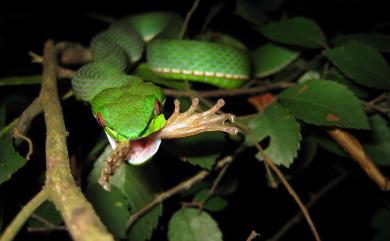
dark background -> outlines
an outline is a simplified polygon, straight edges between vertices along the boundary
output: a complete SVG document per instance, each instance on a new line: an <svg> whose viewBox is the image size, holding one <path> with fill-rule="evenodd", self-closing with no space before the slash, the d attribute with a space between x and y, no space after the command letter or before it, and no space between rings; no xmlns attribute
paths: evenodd
<svg viewBox="0 0 390 241"><path fill-rule="evenodd" d="M114 17L154 10L167 10L177 12L184 17L193 2L181 0L163 1L71 1L53 1L48 3L15 1L0 1L0 77L40 73L41 69L39 65L30 63L29 50L41 53L45 40L51 38L57 41L65 40L80 42L87 45L93 35L105 28L106 24L92 19L88 14L99 14ZM293 186L304 201L309 199L310 193L315 192L336 177L336 171L330 167L338 165L348 171L348 177L309 210L323 240L369 240L377 232L369 226L370 218L377 209L385 206L385 200L390 196L381 192L353 161L341 158L320 150L314 162L290 181ZM253 228L262 235L259 240L270 238L291 217L299 211L295 203L282 187L276 190L269 188L266 183L263 164L253 160L254 150L249 150L238 158L228 171L226 179L238 178L240 182L238 191L229 197L230 204L224 212L212 214L218 221L226 240L245 240ZM390 23L386 1L375 0L371 1L312 1L294 0L285 2L280 9L269 13L270 18L276 20L284 16L304 16L312 19L320 25L329 39L341 33L370 32L381 23ZM9 222L20 206L28 200L39 188L39 184L33 184L44 169L44 153L37 151L33 159L8 182L2 186L1 199L4 206L5 223ZM67 127L70 133L69 148L71 154L86 155L80 146L88 150L100 134L100 130L89 113L88 107L74 100L68 100L63 103ZM234 9L234 1L228 1L223 10L212 23L213 29L219 29L231 33L252 47L264 40L260 34L253 33L247 23L239 17L232 14ZM8 104L8 120L18 115L39 92L39 85L29 87L0 87L0 102ZM159 153L157 165L161 173L165 189L194 173L194 168L175 159L163 151ZM177 197L167 201L161 223L161 229L155 232L153 240L164 240L168 218L179 206L181 199ZM312 235L304 219L292 229L283 240L313 240ZM190 34L194 34L200 27L213 1L202 1L190 23ZM34 120L30 135L36 145L36 150L44 150L43 122L41 117ZM29 234L23 231L16 240L68 240L66 233L37 234ZM239 108L244 113L255 112L248 106ZM64 93L70 86L65 83L59 87ZM388 34L390 27L384 27L381 32ZM239 104L244 100L237 99ZM384 173L390 174L385 168Z"/></svg>

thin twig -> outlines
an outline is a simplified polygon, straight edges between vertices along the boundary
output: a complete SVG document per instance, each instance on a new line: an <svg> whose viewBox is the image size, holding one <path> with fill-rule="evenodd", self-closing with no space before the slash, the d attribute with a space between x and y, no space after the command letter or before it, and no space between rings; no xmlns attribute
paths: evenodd
<svg viewBox="0 0 390 241"><path fill-rule="evenodd" d="M46 165L47 169L46 176L46 187L48 191L50 199L55 205L61 214L72 238L76 241L114 241L113 236L109 233L92 207L80 190L72 176L70 170L69 159L66 139L68 134L65 127L62 110L59 99L56 80L57 52L52 41L47 41L45 45L43 65L44 66L42 87L41 88L40 97L44 112L45 122L47 131L46 138Z"/></svg>
<svg viewBox="0 0 390 241"><path fill-rule="evenodd" d="M229 162L223 166L221 170L218 174L217 178L213 181L212 185L207 194L205 198L200 202L199 209L202 210L205 204L214 194L218 186L226 172L231 163L232 163L233 159L231 156L227 156L225 160Z"/></svg>
<svg viewBox="0 0 390 241"><path fill-rule="evenodd" d="M375 164L364 150L359 141L352 135L347 132L340 129L331 129L333 130L328 130L328 134L355 160L373 181L384 191L390 191L390 186L388 180L388 178L384 176Z"/></svg>
<svg viewBox="0 0 390 241"><path fill-rule="evenodd" d="M161 203L167 199L183 191L187 190L195 184L199 182L209 175L210 171L202 170L190 178L182 182L168 190L156 196L153 200L143 207L134 213L132 215L129 219L127 223L127 227L128 229L141 217L157 205ZM232 161L231 156L226 156L217 162L216 169L222 168L228 164Z"/></svg>
<svg viewBox="0 0 390 241"><path fill-rule="evenodd" d="M30 126L31 122L38 114L42 113L43 109L39 98L35 98L31 103L22 113L18 119L15 126L13 131L14 137L15 139L16 137L17 144L19 144L18 140L18 136L14 136L18 134L25 136Z"/></svg>
<svg viewBox="0 0 390 241"><path fill-rule="evenodd" d="M186 32L188 26L189 20L190 22L191 17L198 6L200 1L201 0L195 0L191 8L187 14L181 29L180 36L181 40L183 38Z"/></svg>
<svg viewBox="0 0 390 241"><path fill-rule="evenodd" d="M316 241L321 241L320 237L316 228L313 222L307 209L295 191L291 186L277 166L273 163L265 153L259 144L255 145L259 152L263 160L269 165L272 170L278 177L289 193L295 201L301 210L311 230Z"/></svg>
<svg viewBox="0 0 390 241"><path fill-rule="evenodd" d="M0 241L9 241L13 240L13 239L19 231L20 229L26 221L31 215L42 203L48 199L48 193L46 189L42 189L39 193L32 198L20 211L15 217L10 224L9 224L0 238Z"/></svg>
<svg viewBox="0 0 390 241"><path fill-rule="evenodd" d="M28 227L27 230L29 232L44 232L61 231L67 231L67 228L64 226L56 226L54 227Z"/></svg>
<svg viewBox="0 0 390 241"><path fill-rule="evenodd" d="M19 138L27 142L28 144L28 153L27 153L25 158L26 160L30 160L30 157L33 153L33 144L30 138L26 136L21 133L20 132L17 128L14 128L13 131L13 137L15 138Z"/></svg>
<svg viewBox="0 0 390 241"><path fill-rule="evenodd" d="M282 89L290 87L295 84L288 82L278 82L276 83L266 83L260 86L254 87L246 87L234 89L221 89L205 91L198 91L196 97L202 97L206 98L213 97L222 97L229 96L244 95L261 93L269 91L278 89ZM165 94L169 96L177 97L181 97L184 96L189 97L194 96L192 92L185 91L181 91L170 89L164 89Z"/></svg>
<svg viewBox="0 0 390 241"><path fill-rule="evenodd" d="M178 193L183 192L181 191L187 190L191 187L196 183L202 180L207 176L209 175L209 172L205 170L202 170L192 177L164 192L155 197L152 201L139 210L134 213L130 218L127 223L127 227L130 228L136 221L150 210L167 199Z"/></svg>
<svg viewBox="0 0 390 241"><path fill-rule="evenodd" d="M326 185L322 187L319 191L311 195L311 199L309 201L305 206L309 209L313 206L326 194L331 190L341 183L345 178L348 175L344 172L341 174ZM303 216L301 212L299 212L296 214L278 230L278 232L274 234L272 238L268 239L268 241L277 241L281 239L295 224L299 223Z"/></svg>

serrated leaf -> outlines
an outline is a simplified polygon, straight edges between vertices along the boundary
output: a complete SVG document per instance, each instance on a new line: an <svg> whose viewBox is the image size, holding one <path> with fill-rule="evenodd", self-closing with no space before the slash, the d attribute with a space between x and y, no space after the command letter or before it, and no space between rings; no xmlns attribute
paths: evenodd
<svg viewBox="0 0 390 241"><path fill-rule="evenodd" d="M347 43L351 41L357 41L365 44L384 52L390 52L390 36L382 34L376 33L358 33L356 34L340 35L333 39L332 42L336 45L342 45Z"/></svg>
<svg viewBox="0 0 390 241"><path fill-rule="evenodd" d="M203 207L206 210L216 212L223 210L228 204L228 202L226 200L219 196L213 195L207 200ZM208 193L209 189L203 189L195 195L194 200L199 202L203 202L208 195Z"/></svg>
<svg viewBox="0 0 390 241"><path fill-rule="evenodd" d="M379 51L365 44L357 42L350 42L344 45L324 51L324 55L347 76L362 85L374 88L379 88L390 89L390 68L386 61L379 52Z"/></svg>
<svg viewBox="0 0 390 241"><path fill-rule="evenodd" d="M205 169L210 170L211 170L218 157L221 156L218 154L213 154L215 155L211 155L196 157L189 157L184 159L189 162L193 165L199 166Z"/></svg>
<svg viewBox="0 0 390 241"><path fill-rule="evenodd" d="M20 168L24 166L26 164L27 160L19 155L15 150L13 145L12 134L9 132L0 137L0 185L4 182L10 179L13 174Z"/></svg>
<svg viewBox="0 0 390 241"><path fill-rule="evenodd" d="M213 218L207 213L194 208L183 208L174 213L174 214L171 218L168 225L168 240L171 241L222 241L222 234L217 224Z"/></svg>
<svg viewBox="0 0 390 241"><path fill-rule="evenodd" d="M267 137L270 137L269 145L265 150L266 155L277 165L282 165L289 167L296 156L301 138L299 125L293 116L284 108L278 104L274 104L267 107L263 113L260 113L250 121L249 125L251 136L247 136L247 142L251 143L260 141Z"/></svg>
<svg viewBox="0 0 390 241"><path fill-rule="evenodd" d="M134 166L127 164L122 165L117 171L110 183L112 187L116 187L126 198L132 214L154 199L155 195L160 192L160 189L158 180L158 175L152 166L151 162L142 166ZM150 239L154 229L157 227L158 221L162 213L162 205L160 204L155 207L136 222L132 227L128 235L128 239L134 241L142 241ZM100 172L105 160L112 150L110 146L108 146L95 163L94 167L88 178L90 183L97 183L100 173Z"/></svg>
<svg viewBox="0 0 390 241"><path fill-rule="evenodd" d="M378 114L370 116L369 121L371 128L370 132L365 135L362 140L363 148L374 162L379 165L383 165L390 166L390 129L388 125L386 120Z"/></svg>
<svg viewBox="0 0 390 241"><path fill-rule="evenodd" d="M31 85L40 84L42 81L42 75L30 75L28 76L15 76L3 78L0 79L0 86L4 86L21 85Z"/></svg>
<svg viewBox="0 0 390 241"><path fill-rule="evenodd" d="M51 228L46 224L49 223L54 226L57 226L61 224L63 219L61 215L56 208L52 202L48 201L46 201L35 210L34 214L39 217L38 219L33 217L33 216L29 218L28 223L28 227L31 228L41 228L45 227L46 228ZM46 220L43 222L39 220L41 220Z"/></svg>
<svg viewBox="0 0 390 241"><path fill-rule="evenodd" d="M294 115L296 117L308 123L317 125L334 126L350 128L365 129L369 128L368 122L362 106L359 101L347 87L333 81L321 80L309 80L304 83L291 87L283 91L279 96L279 101L291 111Z"/></svg>
<svg viewBox="0 0 390 241"><path fill-rule="evenodd" d="M110 232L117 238L121 239L126 238L126 224L128 219L130 215L128 208L128 202L119 190L114 186L110 187L112 188L111 192L106 191L97 183L90 183L87 187L86 191L86 195L89 200L93 205L94 209L107 227Z"/></svg>
<svg viewBox="0 0 390 241"><path fill-rule="evenodd" d="M252 52L252 58L254 65L255 72L255 76L259 78L265 77L273 74L279 71L287 66L299 56L299 52L295 50L285 47L271 43L268 43L257 49Z"/></svg>
<svg viewBox="0 0 390 241"><path fill-rule="evenodd" d="M366 98L368 97L368 93L362 88L363 86L357 84L351 80L349 79L344 75L336 68L332 68L330 72L329 73L328 78L339 83L344 85L348 87L357 97L362 98Z"/></svg>
<svg viewBox="0 0 390 241"><path fill-rule="evenodd" d="M324 47L326 44L326 39L320 27L316 23L309 19L302 17L295 17L277 22L273 22L263 26L260 30L266 37L274 41L282 43L287 44L295 45L303 47L312 48Z"/></svg>
<svg viewBox="0 0 390 241"><path fill-rule="evenodd" d="M198 135L185 138L176 139L171 141L168 141L163 144L163 148L169 152L183 160L195 165L201 166L203 168L210 170L219 156L221 151L222 151L225 143L225 135L220 132L206 132Z"/></svg>

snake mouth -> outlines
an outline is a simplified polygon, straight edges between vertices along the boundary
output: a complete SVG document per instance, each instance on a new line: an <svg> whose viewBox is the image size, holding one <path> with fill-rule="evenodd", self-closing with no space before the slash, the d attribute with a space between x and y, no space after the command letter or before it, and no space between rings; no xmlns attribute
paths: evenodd
<svg viewBox="0 0 390 241"><path fill-rule="evenodd" d="M141 165L148 161L158 150L161 143L161 139L157 138L155 134L153 134L146 137L139 139L131 141L130 149L129 150L126 158L129 163L133 165ZM114 140L111 136L106 133L106 135L110 143L112 148L115 149L117 146L117 141Z"/></svg>

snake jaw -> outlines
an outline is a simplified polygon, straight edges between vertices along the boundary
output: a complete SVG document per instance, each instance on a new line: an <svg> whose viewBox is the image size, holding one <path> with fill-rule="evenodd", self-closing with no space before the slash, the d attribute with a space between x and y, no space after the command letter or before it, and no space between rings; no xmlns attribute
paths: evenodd
<svg viewBox="0 0 390 241"><path fill-rule="evenodd" d="M195 97L192 101L192 104L186 112L180 113L180 101L176 99L174 102L175 108L173 113L170 117L166 122L165 126L156 134L158 138L165 139L180 138L195 135L203 132L210 131L221 131L229 133L234 135L238 133L238 129L229 123L234 123L235 116L229 113L227 114L216 114L224 105L225 103L223 99L219 99L215 105L208 110L200 113L195 112L196 108L199 103L199 99Z"/></svg>

